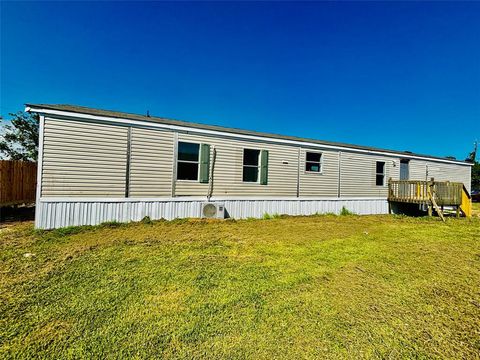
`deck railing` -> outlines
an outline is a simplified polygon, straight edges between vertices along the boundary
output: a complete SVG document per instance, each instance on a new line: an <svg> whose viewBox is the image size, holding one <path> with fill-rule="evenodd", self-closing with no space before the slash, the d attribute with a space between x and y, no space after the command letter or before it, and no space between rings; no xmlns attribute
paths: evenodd
<svg viewBox="0 0 480 360"><path fill-rule="evenodd" d="M443 182L431 180L432 181L412 180L395 180L389 179L389 185L388 200L394 202L400 202L426 204L431 203L431 196L435 200L438 205L458 206L462 204L463 183L449 182L447 181Z"/></svg>

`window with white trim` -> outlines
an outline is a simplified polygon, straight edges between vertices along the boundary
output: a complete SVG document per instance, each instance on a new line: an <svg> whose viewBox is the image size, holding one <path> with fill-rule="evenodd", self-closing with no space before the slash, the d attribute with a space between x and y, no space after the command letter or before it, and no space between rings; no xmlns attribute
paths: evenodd
<svg viewBox="0 0 480 360"><path fill-rule="evenodd" d="M376 164L376 185L379 186L384 186L385 184L385 162L377 161Z"/></svg>
<svg viewBox="0 0 480 360"><path fill-rule="evenodd" d="M252 149L243 149L243 182L258 182L259 178L260 154L260 150Z"/></svg>
<svg viewBox="0 0 480 360"><path fill-rule="evenodd" d="M306 160L305 171L308 172L314 172L319 173L323 170L321 169L322 161L322 154L317 152L306 152Z"/></svg>
<svg viewBox="0 0 480 360"><path fill-rule="evenodd" d="M199 162L200 144L196 143L178 142L177 170L177 180L198 180Z"/></svg>

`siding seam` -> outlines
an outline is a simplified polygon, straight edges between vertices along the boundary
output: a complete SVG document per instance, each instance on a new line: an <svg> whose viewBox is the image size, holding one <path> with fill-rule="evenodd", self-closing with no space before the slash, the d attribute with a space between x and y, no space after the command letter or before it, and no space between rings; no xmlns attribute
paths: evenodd
<svg viewBox="0 0 480 360"><path fill-rule="evenodd" d="M125 197L129 198L130 186L130 174L131 156L131 152L132 132L132 127L128 127L127 138L127 144L126 161L126 165L125 186Z"/></svg>
<svg viewBox="0 0 480 360"><path fill-rule="evenodd" d="M177 168L178 147L178 132L174 132L173 141L173 158L172 171L171 188L171 192L172 198L176 196L176 188Z"/></svg>

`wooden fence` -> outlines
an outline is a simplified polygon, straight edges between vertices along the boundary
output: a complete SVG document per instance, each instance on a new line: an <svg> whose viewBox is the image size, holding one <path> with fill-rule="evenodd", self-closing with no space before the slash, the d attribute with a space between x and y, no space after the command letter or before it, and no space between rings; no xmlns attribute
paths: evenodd
<svg viewBox="0 0 480 360"><path fill-rule="evenodd" d="M37 164L33 162L4 160L0 160L0 206L5 206L29 203L34 203L36 195L36 186Z"/></svg>

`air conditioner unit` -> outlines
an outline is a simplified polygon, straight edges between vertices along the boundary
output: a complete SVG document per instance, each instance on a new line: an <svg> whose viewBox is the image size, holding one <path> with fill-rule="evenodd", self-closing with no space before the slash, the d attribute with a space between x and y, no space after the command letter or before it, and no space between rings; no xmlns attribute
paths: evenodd
<svg viewBox="0 0 480 360"><path fill-rule="evenodd" d="M201 204L201 217L204 218L209 218L224 219L225 215L225 208L223 203L210 202L206 202Z"/></svg>

